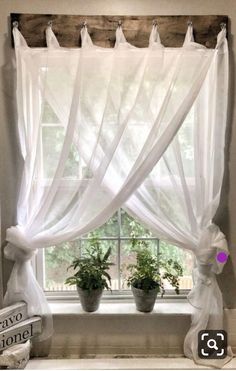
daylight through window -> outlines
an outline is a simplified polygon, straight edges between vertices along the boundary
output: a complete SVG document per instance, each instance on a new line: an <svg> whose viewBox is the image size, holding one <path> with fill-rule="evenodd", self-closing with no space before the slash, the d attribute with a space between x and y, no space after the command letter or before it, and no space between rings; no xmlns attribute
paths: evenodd
<svg viewBox="0 0 236 371"><path fill-rule="evenodd" d="M192 286L192 278L191 274L193 266L193 258L190 253L170 244L159 240L136 220L129 216L123 209L119 209L105 224L96 230L84 236L73 241L67 242L59 246L53 246L46 249L38 254L36 265L38 274L38 278L45 291L60 292L67 291L74 291L76 287L65 285L65 281L68 276L73 275L73 271L68 271L67 268L72 262L74 258L82 255L92 235L96 234L101 242L101 246L105 251L108 247L112 247L112 254L111 259L114 264L110 269L110 273L112 281L112 292L121 293L128 292L127 281L126 281L128 273L127 269L128 265L135 262L135 254L132 250L131 241L131 236L135 236L137 244L141 242L156 255L160 254L163 259L173 259L182 265L183 269L183 277L180 278L180 290L189 290ZM41 129L41 177L44 179L46 187L53 177L53 171L56 167L59 156L63 143L65 132L64 128L57 116L48 103L44 101L44 106ZM82 178L84 182L89 181L89 170L83 160L81 159L75 146L72 147L66 167L64 177L65 183L63 186L65 192L69 192L77 182ZM189 157L189 134L187 130L183 138L187 141L184 150L188 159ZM166 282L166 290L175 290Z"/></svg>

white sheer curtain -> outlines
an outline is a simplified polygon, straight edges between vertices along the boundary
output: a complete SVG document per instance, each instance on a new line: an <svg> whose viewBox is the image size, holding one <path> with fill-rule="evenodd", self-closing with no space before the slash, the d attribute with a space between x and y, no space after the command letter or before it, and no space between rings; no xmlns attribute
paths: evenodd
<svg viewBox="0 0 236 371"><path fill-rule="evenodd" d="M192 318L192 325L185 339L184 350L186 356L194 359L197 363L219 367L229 360L205 361L199 359L197 350L198 342L198 332L202 329L223 329L223 304L222 295L217 283L216 274L221 273L224 265L217 261L217 253L224 252L228 255L227 241L217 225L212 222L219 204L220 194L224 170L224 150L228 87L228 56L227 41L225 37L221 49L221 50L214 58L203 85L191 109L178 132L159 161L142 184L126 202L127 211L137 217L162 239L188 250L192 251L196 259L197 265L193 272L194 280L194 287L188 296L188 300L195 308ZM229 347L228 354L232 357L232 352ZM188 39L193 41L193 37L189 35ZM218 41L219 46L221 36L219 34Z"/></svg>
<svg viewBox="0 0 236 371"><path fill-rule="evenodd" d="M103 224L117 209L125 204L128 211L140 219L160 237L194 252L198 259L198 274L202 275L191 294L194 304L201 307L203 300L201 295L211 295L218 316L213 317L209 305L195 315L185 346L186 356L196 358L196 331L207 326L209 318L222 318L222 299L214 275L216 270L215 255L217 247L227 248L224 238L222 246L216 243L224 236L211 222L218 204L223 171L223 149L226 114L227 67L227 45L224 29L218 36L217 49L208 49L192 41L192 30L189 26L183 48L166 48L162 46L155 26L151 33L148 48L136 48L126 42L121 28L117 28L115 49L100 48L94 45L85 27L82 31L82 48L69 49L60 47L51 29L47 30L48 48L29 48L17 27L13 31L16 51L17 71L17 96L19 135L24 167L17 211L18 225L7 229L6 256L15 262L5 298L6 304L25 299L29 306L30 314L42 314L46 320L42 339L51 335L52 327L46 299L33 274L30 260L38 249L58 244L75 238ZM194 129L194 160L189 174L181 150L181 131L185 130L188 120ZM49 144L49 156L44 158L44 143L51 138L43 125L45 118L45 111L48 106L54 111L59 135L55 148ZM211 285L206 285L206 274L211 280ZM223 82L223 93L218 90ZM213 269L207 269L210 261ZM203 163L198 155L202 155Z"/></svg>

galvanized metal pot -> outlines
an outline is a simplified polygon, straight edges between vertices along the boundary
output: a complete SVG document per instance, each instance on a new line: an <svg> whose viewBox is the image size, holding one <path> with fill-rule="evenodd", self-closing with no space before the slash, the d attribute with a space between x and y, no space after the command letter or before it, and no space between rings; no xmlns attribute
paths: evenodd
<svg viewBox="0 0 236 371"><path fill-rule="evenodd" d="M93 312L97 310L99 306L103 291L103 289L90 290L84 290L77 286L77 289L82 307L84 311L89 312Z"/></svg>
<svg viewBox="0 0 236 371"><path fill-rule="evenodd" d="M141 312L150 312L153 310L157 296L158 290L158 288L145 292L144 290L138 289L132 286L131 287L134 298L136 306L136 309Z"/></svg>

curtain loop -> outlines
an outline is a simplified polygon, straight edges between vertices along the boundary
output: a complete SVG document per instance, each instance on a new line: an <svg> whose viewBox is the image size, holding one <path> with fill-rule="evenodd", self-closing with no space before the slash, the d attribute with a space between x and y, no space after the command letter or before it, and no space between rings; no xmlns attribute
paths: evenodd
<svg viewBox="0 0 236 371"><path fill-rule="evenodd" d="M127 41L124 35L122 28L122 23L119 23L117 28L116 31L116 38L115 47L116 49L119 45L123 43L127 43ZM119 22L121 22L120 20Z"/></svg>
<svg viewBox="0 0 236 371"><path fill-rule="evenodd" d="M153 25L151 33L149 39L149 46L153 46L155 44L161 46L162 46L160 36L158 30L158 26L156 21L153 21Z"/></svg>
<svg viewBox="0 0 236 371"><path fill-rule="evenodd" d="M187 46L192 42L194 42L193 30L193 26L192 21L189 21L187 22L188 26L184 41L183 46Z"/></svg>
<svg viewBox="0 0 236 371"><path fill-rule="evenodd" d="M25 39L21 33L18 28L18 23L16 20L13 25L13 29L12 31L14 40L14 44L15 48L22 47L27 47L28 49L28 45Z"/></svg>
<svg viewBox="0 0 236 371"><path fill-rule="evenodd" d="M217 40L216 49L220 49L221 47L225 48L224 47L227 42L226 36L227 32L226 28L226 24L224 23L225 24L221 24L221 30L218 34L217 36Z"/></svg>
<svg viewBox="0 0 236 371"><path fill-rule="evenodd" d="M87 22L85 21L83 24L82 28L80 34L81 32L81 46L82 48L89 47L93 46L93 43L91 38L88 32L87 26Z"/></svg>
<svg viewBox="0 0 236 371"><path fill-rule="evenodd" d="M58 41L52 29L52 21L49 21L48 23L48 27L46 29L46 43L48 48L60 48L59 42Z"/></svg>

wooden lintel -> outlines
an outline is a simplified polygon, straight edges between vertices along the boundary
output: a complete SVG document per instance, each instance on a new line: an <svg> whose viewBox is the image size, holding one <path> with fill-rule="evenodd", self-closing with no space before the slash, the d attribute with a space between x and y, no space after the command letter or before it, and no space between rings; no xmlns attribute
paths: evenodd
<svg viewBox="0 0 236 371"><path fill-rule="evenodd" d="M115 16L103 15L91 16L83 15L27 14L11 13L11 28L14 21L18 22L19 28L30 47L46 47L45 34L45 30L49 21L52 21L53 29L61 46L66 47L76 47L80 46L80 31L83 24L86 21L91 36L94 44L104 47L113 47L115 40L115 31L118 25L119 19L122 23L122 27L128 42L138 47L147 47L153 21L157 22L161 39L164 46L171 47L180 47L183 43L189 19L193 24L195 41L209 48L215 47L217 35L220 30L221 24L224 23L228 26L228 17L224 15L178 16L160 16L156 15L142 16L125 16L119 15Z"/></svg>

